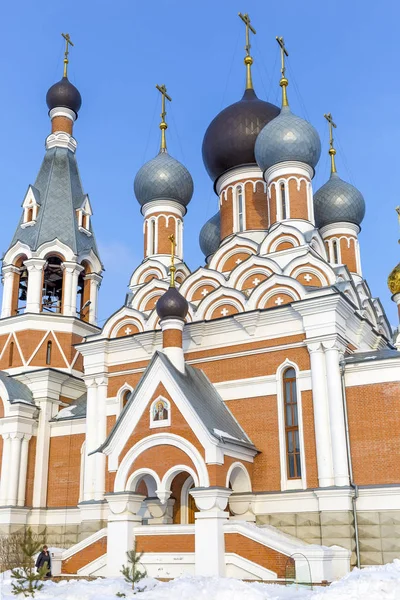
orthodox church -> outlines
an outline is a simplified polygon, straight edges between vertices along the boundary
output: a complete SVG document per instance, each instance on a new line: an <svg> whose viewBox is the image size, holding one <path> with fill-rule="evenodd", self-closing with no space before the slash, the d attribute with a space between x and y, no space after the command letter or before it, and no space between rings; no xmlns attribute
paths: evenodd
<svg viewBox="0 0 400 600"><path fill-rule="evenodd" d="M332 581L356 565L382 564L400 556L400 339L391 329L381 302L373 296L362 274L359 234L366 206L360 191L342 179L336 170L332 115L326 114L330 133L331 178L318 190L313 190L313 179L321 153L320 137L313 125L291 112L285 68L288 53L283 38L277 38L281 55L281 108L260 99L253 86L249 35L255 32L248 15L240 15L246 27L246 84L242 98L218 113L205 132L202 157L219 201L219 211L200 229L200 245L206 261L192 272L184 261L183 224L194 191L190 172L167 152L166 87L158 86L162 101L160 151L135 176L134 191L143 219L143 261L133 270L125 303L100 328L95 322L103 267L94 235L92 202L83 187L78 168L74 133L82 96L68 78L69 35L65 35L64 77L46 92L51 128L45 144L45 155L34 183L27 186L19 223L2 261L3 291L0 325L0 533L8 533L28 527L46 535L47 544L64 548L53 555L53 572L117 576L133 544L144 553L142 561L149 575L167 578L190 572L268 581L293 576L302 581ZM400 307L400 263L388 278L393 299Z"/></svg>

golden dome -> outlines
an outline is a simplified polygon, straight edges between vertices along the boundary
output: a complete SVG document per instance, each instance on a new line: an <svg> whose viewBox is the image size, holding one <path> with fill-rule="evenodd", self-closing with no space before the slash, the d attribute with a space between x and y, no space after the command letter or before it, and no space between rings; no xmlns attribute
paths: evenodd
<svg viewBox="0 0 400 600"><path fill-rule="evenodd" d="M390 290L393 295L400 293L400 262L392 271L389 276L388 279L388 286Z"/></svg>

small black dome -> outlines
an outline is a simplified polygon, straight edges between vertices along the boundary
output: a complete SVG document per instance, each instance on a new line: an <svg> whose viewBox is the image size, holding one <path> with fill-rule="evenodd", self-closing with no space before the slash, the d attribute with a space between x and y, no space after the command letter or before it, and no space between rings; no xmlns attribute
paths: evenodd
<svg viewBox="0 0 400 600"><path fill-rule="evenodd" d="M79 91L74 85L70 83L67 77L63 77L60 81L51 86L46 95L46 102L49 109L50 110L57 107L63 107L74 111L77 116L82 103L82 99Z"/></svg>
<svg viewBox="0 0 400 600"><path fill-rule="evenodd" d="M205 134L202 149L203 161L209 175L214 182L226 171L234 167L247 164L256 164L254 148L257 137L263 127L278 115L280 111L278 107L268 102L260 100L252 89L247 89L241 100L227 107L216 116L209 126Z"/></svg>
<svg viewBox="0 0 400 600"><path fill-rule="evenodd" d="M157 300L156 309L158 315L161 320L169 317L172 318L179 318L184 320L188 312L188 302L178 291L175 287L169 287L169 289Z"/></svg>

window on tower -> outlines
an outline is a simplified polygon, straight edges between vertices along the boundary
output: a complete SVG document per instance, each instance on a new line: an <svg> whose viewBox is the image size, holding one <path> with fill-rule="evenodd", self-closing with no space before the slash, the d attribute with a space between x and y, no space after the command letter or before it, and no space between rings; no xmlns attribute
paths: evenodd
<svg viewBox="0 0 400 600"><path fill-rule="evenodd" d="M155 254L156 252L156 223L154 219L153 219L150 224L150 254Z"/></svg>
<svg viewBox="0 0 400 600"><path fill-rule="evenodd" d="M50 365L51 363L52 346L52 342L50 341L49 340L47 344L46 355L46 365Z"/></svg>
<svg viewBox="0 0 400 600"><path fill-rule="evenodd" d="M76 211L79 230L85 233L86 235L91 236L90 227L90 219L92 212L88 196L86 196L84 201L81 207Z"/></svg>
<svg viewBox="0 0 400 600"><path fill-rule="evenodd" d="M288 479L297 479L301 477L300 442L298 419L297 390L295 370L292 367L284 371L283 378L284 411L285 419L286 455L287 457L287 475Z"/></svg>
<svg viewBox="0 0 400 600"><path fill-rule="evenodd" d="M281 217L284 221L287 217L286 195L285 183L281 183L280 187L281 205Z"/></svg>
<svg viewBox="0 0 400 600"><path fill-rule="evenodd" d="M63 278L62 261L60 257L56 256L49 256L47 260L44 270L42 300L42 312L54 312L59 313L61 312L63 291Z"/></svg>
<svg viewBox="0 0 400 600"><path fill-rule="evenodd" d="M332 243L333 258L333 262L334 264L338 264L339 263L338 248L338 244L337 240L333 240Z"/></svg>
<svg viewBox="0 0 400 600"><path fill-rule="evenodd" d="M243 192L243 188L242 186L238 186L237 191L237 199L238 221L238 231L241 232L244 230L244 205Z"/></svg>

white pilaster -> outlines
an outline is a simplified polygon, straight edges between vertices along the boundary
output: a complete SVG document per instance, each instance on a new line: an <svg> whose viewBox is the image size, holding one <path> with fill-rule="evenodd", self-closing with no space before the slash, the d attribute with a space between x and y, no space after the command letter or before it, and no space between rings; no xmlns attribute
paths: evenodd
<svg viewBox="0 0 400 600"><path fill-rule="evenodd" d="M26 308L26 312L31 313L37 313L41 312L43 276L44 266L46 262L44 259L32 258L25 261L25 265L28 271L27 301Z"/></svg>
<svg viewBox="0 0 400 600"><path fill-rule="evenodd" d="M159 322L163 333L163 352L167 355L171 362L180 372L184 373L185 369L185 362L183 348L182 346L170 346L166 345L165 338L165 331L170 330L177 330L182 332L185 324L182 319L174 318L167 318Z"/></svg>
<svg viewBox="0 0 400 600"><path fill-rule="evenodd" d="M18 485L17 504L19 506L25 506L26 484L28 457L29 441L32 437L29 435L24 435L21 442L21 451L20 468Z"/></svg>
<svg viewBox="0 0 400 600"><path fill-rule="evenodd" d="M308 349L310 354L313 404L315 429L317 462L319 486L322 487L332 486L334 483L330 434L329 411L327 394L326 377L325 358L323 348L321 343L317 342L308 345Z"/></svg>
<svg viewBox="0 0 400 600"><path fill-rule="evenodd" d="M346 445L346 438L342 391L342 384L339 364L340 358L340 350L335 340L323 343L325 350L327 383L329 406L329 414L331 433L332 455L335 486L349 486L349 474Z"/></svg>
<svg viewBox="0 0 400 600"><path fill-rule="evenodd" d="M3 443L2 464L0 482L0 506L4 506L7 505L8 488L8 484L10 473L10 466L11 444L11 438L9 433L2 435L3 439Z"/></svg>
<svg viewBox="0 0 400 600"><path fill-rule="evenodd" d="M1 318L12 316L12 301L14 286L14 278L18 276L20 271L19 268L12 265L8 265L3 267L2 271L3 275L3 294L2 305Z"/></svg>
<svg viewBox="0 0 400 600"><path fill-rule="evenodd" d="M107 381L106 377L101 379L97 380L97 394L96 405L97 421L96 434L97 432L96 449L105 441L107 433L107 420L106 411L107 389ZM106 458L105 454L99 452L95 454L96 463L96 467L94 495L94 500L103 500L105 491L105 480Z"/></svg>
<svg viewBox="0 0 400 600"><path fill-rule="evenodd" d="M189 491L193 497L200 512L195 513L195 572L197 576L225 576L226 563L225 562L225 540L223 527L228 518L229 513L224 511L228 503L228 499L232 492L232 490L222 487L211 487L209 488L195 488Z"/></svg>
<svg viewBox="0 0 400 600"><path fill-rule="evenodd" d="M96 475L96 455L90 455L91 452L96 449L97 441L97 420L96 409L97 387L96 379L86 380L87 392L86 434L85 441L85 457L84 488L83 501L89 501L94 499L94 495Z"/></svg>
<svg viewBox="0 0 400 600"><path fill-rule="evenodd" d="M119 576L122 565L127 563L126 552L133 549L134 539L134 526L141 524L142 518L137 514L139 511L145 498L144 495L129 492L105 494L109 509L107 536L107 576Z"/></svg>
<svg viewBox="0 0 400 600"><path fill-rule="evenodd" d="M63 314L76 317L76 306L77 290L79 273L85 268L73 262L64 261L62 267L64 271L63 294Z"/></svg>
<svg viewBox="0 0 400 600"><path fill-rule="evenodd" d="M47 500L47 488L49 461L50 441L50 420L53 416L53 403L47 399L36 399L36 402L40 408L38 424L36 453L35 464L35 471L33 497L33 507L45 507Z"/></svg>
<svg viewBox="0 0 400 600"><path fill-rule="evenodd" d="M8 493L7 504L14 506L17 504L18 489L21 457L21 442L24 434L15 433L11 433L11 444L10 463L9 467L10 471L8 485Z"/></svg>
<svg viewBox="0 0 400 600"><path fill-rule="evenodd" d="M89 317L89 322L95 325L97 321L98 294L102 279L102 276L95 273L91 273L86 275L86 279L90 279L90 294Z"/></svg>

